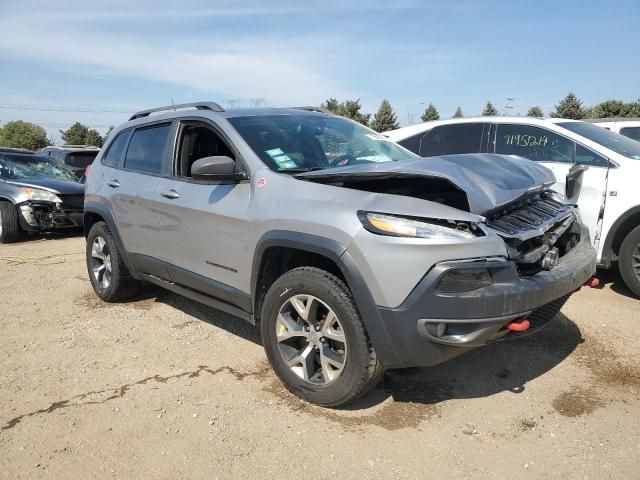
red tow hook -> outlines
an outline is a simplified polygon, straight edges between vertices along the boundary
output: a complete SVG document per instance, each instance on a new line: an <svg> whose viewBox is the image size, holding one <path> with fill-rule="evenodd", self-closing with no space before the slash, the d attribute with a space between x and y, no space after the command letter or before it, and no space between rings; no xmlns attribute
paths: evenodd
<svg viewBox="0 0 640 480"><path fill-rule="evenodd" d="M522 332L527 330L530 328L531 324L530 320L526 319L513 320L507 323L504 327L509 330L517 332Z"/></svg>
<svg viewBox="0 0 640 480"><path fill-rule="evenodd" d="M583 285L592 288L598 287L600 284L600 280L596 277L592 277Z"/></svg>

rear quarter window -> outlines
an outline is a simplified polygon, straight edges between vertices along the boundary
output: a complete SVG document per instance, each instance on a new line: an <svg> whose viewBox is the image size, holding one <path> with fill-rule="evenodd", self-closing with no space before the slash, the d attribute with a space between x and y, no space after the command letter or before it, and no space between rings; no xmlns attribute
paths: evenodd
<svg viewBox="0 0 640 480"><path fill-rule="evenodd" d="M426 134L421 140L419 155L425 157L441 155L479 153L482 147L483 133L485 129L485 123L461 123L436 127Z"/></svg>
<svg viewBox="0 0 640 480"><path fill-rule="evenodd" d="M107 147L106 153L102 156L102 163L108 166L116 167L119 163L123 153L126 147L130 132L128 129L119 133L111 143Z"/></svg>

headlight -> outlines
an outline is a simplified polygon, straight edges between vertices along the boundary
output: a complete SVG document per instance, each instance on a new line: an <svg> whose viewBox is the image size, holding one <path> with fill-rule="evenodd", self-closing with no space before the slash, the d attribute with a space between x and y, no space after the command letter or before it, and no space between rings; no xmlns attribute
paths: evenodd
<svg viewBox="0 0 640 480"><path fill-rule="evenodd" d="M430 221L426 219L413 219L373 212L358 212L359 217L364 227L369 231L376 234L393 236L442 240L465 239L473 238L478 236L471 231L461 229L459 223L434 220ZM465 225L470 227L470 223Z"/></svg>
<svg viewBox="0 0 640 480"><path fill-rule="evenodd" d="M21 188L21 190L30 200L37 201L44 201L54 203L62 203L62 200L55 194L51 192L44 190L25 187Z"/></svg>

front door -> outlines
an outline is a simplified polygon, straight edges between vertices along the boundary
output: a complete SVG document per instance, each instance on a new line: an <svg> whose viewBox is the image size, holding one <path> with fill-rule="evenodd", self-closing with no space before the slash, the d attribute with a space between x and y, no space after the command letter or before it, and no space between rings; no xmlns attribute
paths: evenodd
<svg viewBox="0 0 640 480"><path fill-rule="evenodd" d="M196 282L190 287L200 290L213 289L205 292L215 296L225 295L218 288L224 290L228 287L249 293L250 268L252 257L248 244L251 230L254 224L249 217L249 207L251 199L251 186L248 181L234 182L197 181L191 178L191 165L200 158L218 155L229 156L237 160L237 155L211 126L203 122L188 121L180 124L177 146L175 150L173 175L160 181L157 198L162 204L159 215L160 229L163 237L162 260L178 268L172 270L172 279L177 283Z"/></svg>
<svg viewBox="0 0 640 480"><path fill-rule="evenodd" d="M556 181L552 188L565 197L567 201L578 205L584 223L589 229L592 242L597 248L600 233L602 216L606 195L608 160L600 155L555 132L540 127L522 124L497 124L495 136L495 153L517 155L540 163L551 170L554 174ZM567 190L567 178L571 184Z"/></svg>

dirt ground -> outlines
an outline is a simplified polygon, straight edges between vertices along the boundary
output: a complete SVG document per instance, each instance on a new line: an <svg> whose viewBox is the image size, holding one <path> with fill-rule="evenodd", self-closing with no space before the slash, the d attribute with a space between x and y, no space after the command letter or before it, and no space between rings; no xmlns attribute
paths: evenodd
<svg viewBox="0 0 640 480"><path fill-rule="evenodd" d="M583 289L571 298L556 320L538 335L485 347L434 368L387 372L382 384L369 396L347 410L330 410L308 405L287 394L268 367L256 333L250 325L179 296L149 287L139 301L117 305L102 303L93 295L84 266L84 238L36 239L0 248L0 478L221 478L382 478L640 478L640 338L640 301L632 298L613 274L604 274L604 289Z"/></svg>

